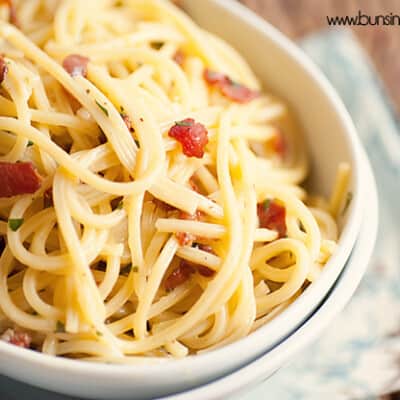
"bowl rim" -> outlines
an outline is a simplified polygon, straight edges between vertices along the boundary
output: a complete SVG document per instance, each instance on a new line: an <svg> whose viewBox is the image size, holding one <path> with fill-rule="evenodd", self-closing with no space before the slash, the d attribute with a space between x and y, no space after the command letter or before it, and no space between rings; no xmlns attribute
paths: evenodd
<svg viewBox="0 0 400 400"><path fill-rule="evenodd" d="M368 211L368 218L363 218L363 225L349 259L335 284L318 308L303 324L279 344L270 351L265 353L255 360L234 372L214 381L194 389L159 398L156 400L201 400L206 398L210 400L214 399L213 395L224 396L230 395L254 382L260 383L267 367L271 368L270 364L275 368L279 369L288 359L300 351L316 339L319 335L340 312L351 299L366 271L373 251L377 236L379 215L377 190L374 176L367 156L363 154L364 161L368 176L369 185L368 196L370 203Z"/></svg>
<svg viewBox="0 0 400 400"><path fill-rule="evenodd" d="M205 353L189 356L183 359L163 359L157 360L151 359L148 363L132 364L115 364L97 363L52 356L34 351L28 351L0 341L0 352L7 356L29 363L32 367L49 368L67 373L79 374L84 373L86 377L107 378L114 374L118 374L119 379L131 378L134 373L138 378L165 372L171 373L172 369L178 372L193 368L205 367L217 359L233 358L235 354L243 353L246 346L254 347L261 337L268 336L275 326L282 325L282 320L287 319L307 303L321 285L319 285L325 277L338 272L337 265L342 258L342 268L347 259L361 226L363 210L363 189L365 185L364 179L360 171L362 163L362 148L352 121L345 107L337 94L325 76L307 55L289 39L266 21L241 4L224 0L208 0L257 29L272 42L277 46L283 49L300 68L313 79L330 104L343 126L353 162L355 167L353 171L354 193L353 199L348 211L349 216L338 243L338 249L331 257L317 281L306 289L299 298L280 314L267 324L261 327L247 336L232 343ZM269 346L276 345L276 342ZM291 325L291 329L296 327Z"/></svg>

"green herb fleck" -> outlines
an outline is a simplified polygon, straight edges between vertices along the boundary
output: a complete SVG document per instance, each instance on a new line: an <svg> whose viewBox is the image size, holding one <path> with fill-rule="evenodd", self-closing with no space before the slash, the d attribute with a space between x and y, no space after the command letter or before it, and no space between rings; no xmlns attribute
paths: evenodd
<svg viewBox="0 0 400 400"><path fill-rule="evenodd" d="M55 332L58 333L65 333L65 326L63 322L59 321L58 320L56 324L56 328Z"/></svg>
<svg viewBox="0 0 400 400"><path fill-rule="evenodd" d="M352 192L348 192L346 198L344 207L342 211L342 217L345 214L349 207L353 198L353 194Z"/></svg>
<svg viewBox="0 0 400 400"><path fill-rule="evenodd" d="M27 147L29 147L35 144L34 143L34 142L30 140L29 140L27 144Z"/></svg>
<svg viewBox="0 0 400 400"><path fill-rule="evenodd" d="M177 126L191 126L193 125L192 121L184 120L180 121L176 121L175 124Z"/></svg>
<svg viewBox="0 0 400 400"><path fill-rule="evenodd" d="M263 206L264 210L268 210L268 207L269 209L271 203L271 199L267 199L263 202Z"/></svg>
<svg viewBox="0 0 400 400"><path fill-rule="evenodd" d="M8 220L8 224L11 230L15 232L16 231L20 228L24 221L24 219L22 218L18 218L16 219L10 219Z"/></svg>
<svg viewBox="0 0 400 400"><path fill-rule="evenodd" d="M103 336L102 332L98 331L96 331L96 335L99 336Z"/></svg>
<svg viewBox="0 0 400 400"><path fill-rule="evenodd" d="M98 106L108 118L109 115L109 112L108 112L107 108L106 108L96 100L96 103Z"/></svg>
<svg viewBox="0 0 400 400"><path fill-rule="evenodd" d="M116 208L116 209L120 210L123 209L124 205L123 200L121 200L118 204Z"/></svg>
<svg viewBox="0 0 400 400"><path fill-rule="evenodd" d="M121 113L124 114L125 112L125 110L123 106L121 104L120 109Z"/></svg>

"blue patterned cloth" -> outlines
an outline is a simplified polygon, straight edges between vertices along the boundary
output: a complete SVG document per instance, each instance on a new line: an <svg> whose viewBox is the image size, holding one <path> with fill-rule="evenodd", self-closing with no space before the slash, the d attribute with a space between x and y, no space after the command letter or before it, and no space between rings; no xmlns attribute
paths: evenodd
<svg viewBox="0 0 400 400"><path fill-rule="evenodd" d="M251 392L243 396L241 400L342 400L350 400L362 398L372 400L377 396L400 388L400 227L400 209L397 205L400 199L400 141L397 123L385 93L370 62L350 33L346 31L328 31L306 39L301 44L304 49L318 64L338 91L351 114L372 163L377 181L381 208L380 219L381 223L377 246L367 274L352 301L326 332L320 340L302 353L292 365L281 370L269 380ZM51 394L0 377L0 400L68 400L67 397Z"/></svg>
<svg viewBox="0 0 400 400"><path fill-rule="evenodd" d="M282 400L332 400L375 399L379 395L400 389L400 225L400 136L393 109L372 65L351 32L331 30L308 38L301 43L302 47L324 72L338 92L350 113L372 164L377 182L380 205L380 224L377 244L368 271L350 304L328 329L320 340L301 353L295 362L280 371L269 380L245 396L241 400L277 399Z"/></svg>

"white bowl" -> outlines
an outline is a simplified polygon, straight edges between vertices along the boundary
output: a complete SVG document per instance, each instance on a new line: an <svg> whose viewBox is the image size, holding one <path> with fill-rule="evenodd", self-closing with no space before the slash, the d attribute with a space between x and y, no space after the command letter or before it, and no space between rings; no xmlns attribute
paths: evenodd
<svg viewBox="0 0 400 400"><path fill-rule="evenodd" d="M378 206L376 186L370 165L365 156L365 166L368 176L368 218L365 218L358 238L345 267L334 286L324 301L312 316L300 327L285 340L270 351L246 366L223 378L196 389L157 400L208 400L227 399L233 394L237 395L250 387L254 387L271 376L280 368L295 357L299 351L307 347L313 341L320 337L323 331L348 302L356 289L367 268L375 243L378 225Z"/></svg>
<svg viewBox="0 0 400 400"><path fill-rule="evenodd" d="M315 192L327 194L333 183L336 168L339 162L346 161L351 165L352 171L351 189L354 196L348 212L337 250L331 258L317 282L313 284L284 312L272 321L246 338L218 350L180 360L164 360L159 363L136 366L96 364L47 356L0 343L0 373L45 388L67 394L98 399L114 398L146 399L195 387L227 374L250 362L286 337L310 315L330 289L343 268L353 246L360 228L363 208L362 199L365 194L365 184L361 169L361 147L349 116L334 90L312 62L293 44L278 31L236 2L217 0L187 0L182 2L189 12L201 25L225 38L244 54L258 75L274 93L288 101L304 128L305 137L313 164L310 184Z"/></svg>

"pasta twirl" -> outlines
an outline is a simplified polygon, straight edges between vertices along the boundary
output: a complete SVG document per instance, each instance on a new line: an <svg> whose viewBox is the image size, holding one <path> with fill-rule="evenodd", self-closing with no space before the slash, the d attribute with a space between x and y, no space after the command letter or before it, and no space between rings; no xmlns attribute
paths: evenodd
<svg viewBox="0 0 400 400"><path fill-rule="evenodd" d="M341 164L331 200L312 197L300 185L307 175L307 159L299 131L286 104L264 90L242 57L226 43L201 29L185 13L166 0L31 0L0 3L0 215L0 332L3 340L49 354L96 361L139 362L145 357L182 357L222 346L249 334L293 302L310 282L314 281L335 249L338 233L337 220L349 201L344 198L350 175L349 165Z"/></svg>

